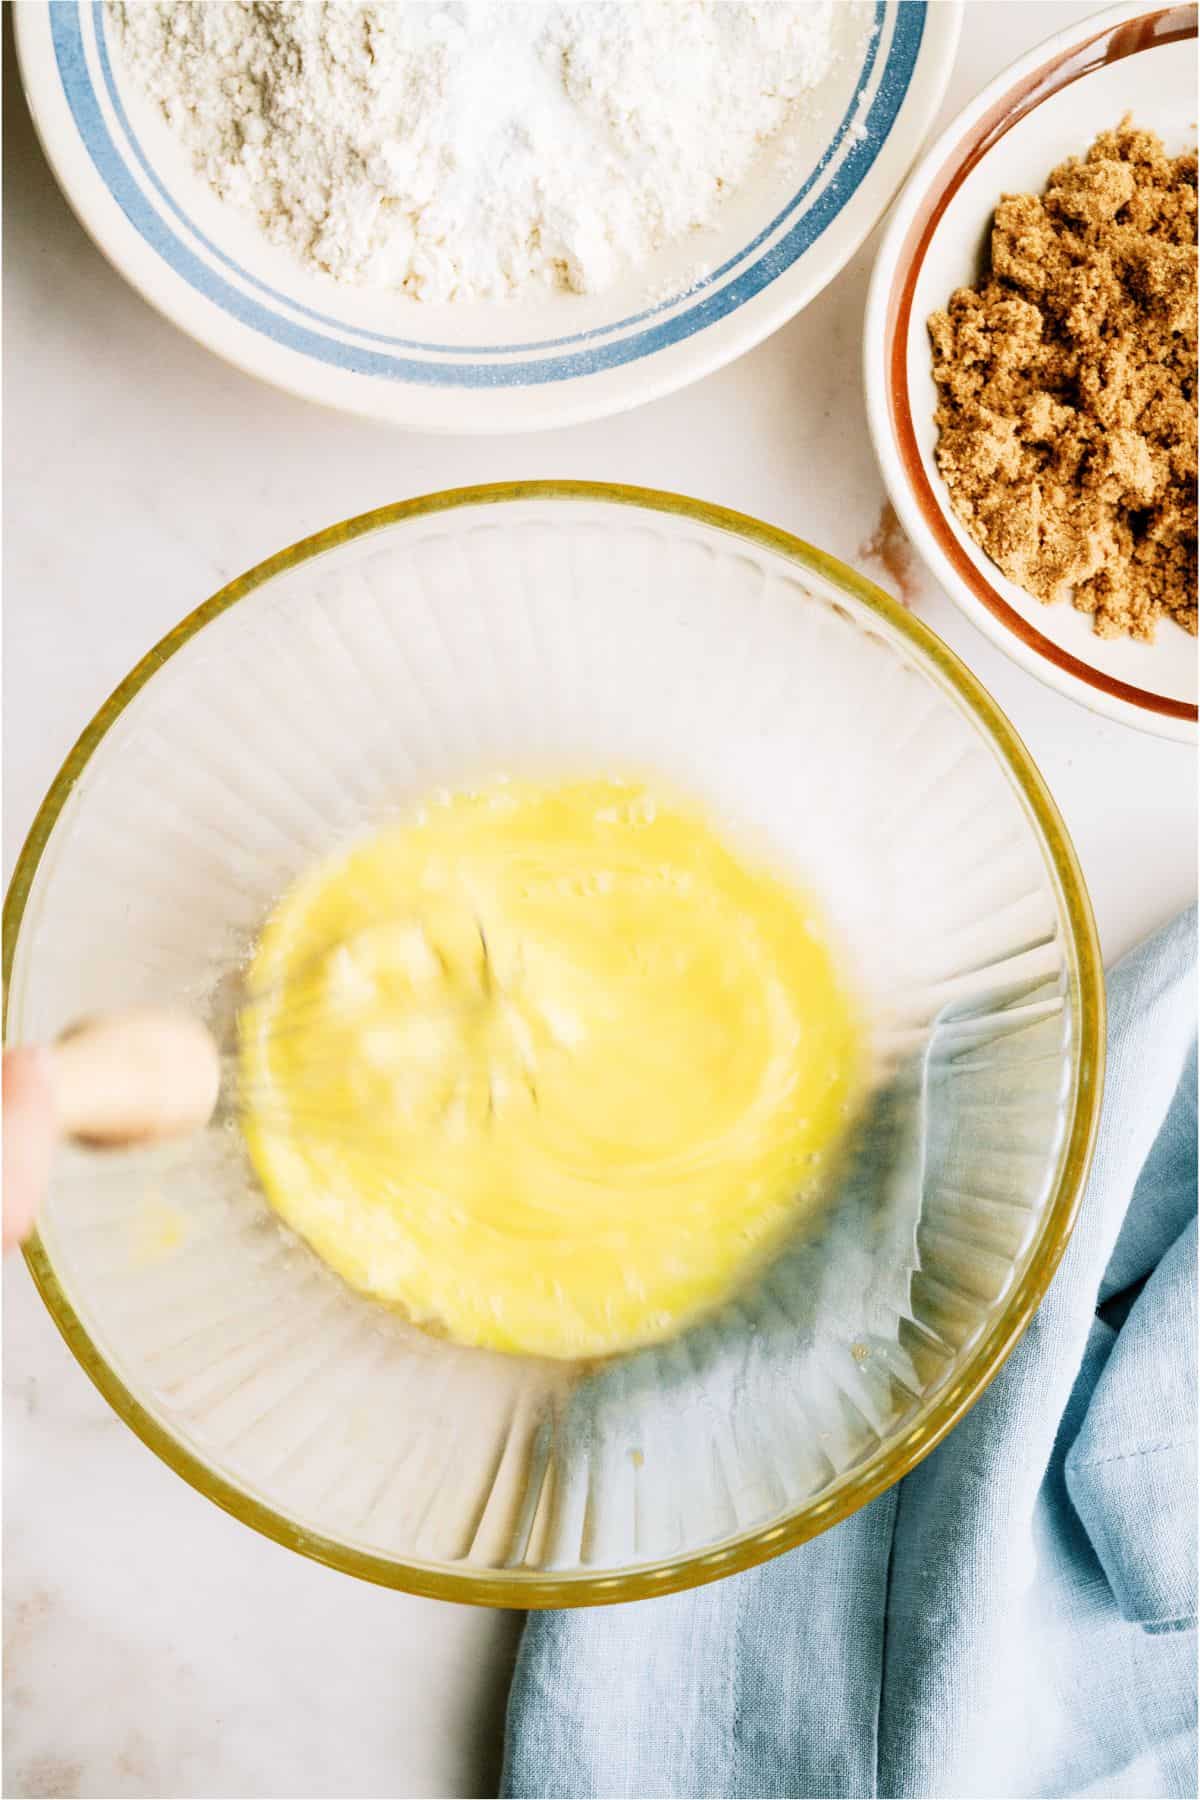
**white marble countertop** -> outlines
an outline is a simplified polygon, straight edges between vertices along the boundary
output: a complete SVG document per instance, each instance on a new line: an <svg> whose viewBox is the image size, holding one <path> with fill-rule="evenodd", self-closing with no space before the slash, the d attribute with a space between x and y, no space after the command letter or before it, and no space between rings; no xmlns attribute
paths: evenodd
<svg viewBox="0 0 1200 1800"><path fill-rule="evenodd" d="M874 239L804 315L742 361L691 389L626 417L550 435L488 440L409 437L325 413L264 388L223 365L152 312L105 263L69 213L39 153L13 76L5 110L5 662L4 859L6 880L37 805L77 732L145 649L207 594L266 555L334 520L409 495L458 484L524 476L592 477L674 488L763 516L862 566L883 503L859 390L860 325ZM23 1796L451 1796L495 1793L505 1693L518 1621L375 1589L307 1562L230 1520L156 1461L108 1410L60 1342L18 1259L4 1270L6 1793ZM1195 887L1195 755L1090 716L1013 668L915 571L910 599L990 686L1039 761L1081 854L1109 959L1189 901ZM947 118L1018 52L1095 7L1056 0L972 0L944 112Z"/></svg>

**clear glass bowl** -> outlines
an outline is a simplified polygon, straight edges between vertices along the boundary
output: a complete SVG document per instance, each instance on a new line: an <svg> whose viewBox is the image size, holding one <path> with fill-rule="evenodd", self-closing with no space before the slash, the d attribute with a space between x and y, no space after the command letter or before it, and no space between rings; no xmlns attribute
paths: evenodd
<svg viewBox="0 0 1200 1800"><path fill-rule="evenodd" d="M896 1480L964 1414L1028 1323L1067 1240L1089 1161L1102 1084L1103 992L1097 940L1081 876L1063 826L1027 753L980 685L934 636L886 595L822 553L753 520L671 495L585 484L531 483L440 494L362 516L281 553L210 599L137 666L81 738L42 807L15 873L4 918L7 1038L49 1038L74 1017L113 1004L179 1002L227 1029L241 970L267 909L301 868L434 785L530 766L632 766L660 774L771 841L824 897L869 1002L880 1082L871 1124L823 1221L737 1303L668 1346L585 1368L469 1351L421 1332L347 1289L268 1211L230 1120L188 1145L114 1157L64 1152L27 1261L73 1351L121 1416L186 1479L248 1524L351 1573L444 1598L528 1607L631 1599L716 1578L777 1553L841 1519Z"/></svg>

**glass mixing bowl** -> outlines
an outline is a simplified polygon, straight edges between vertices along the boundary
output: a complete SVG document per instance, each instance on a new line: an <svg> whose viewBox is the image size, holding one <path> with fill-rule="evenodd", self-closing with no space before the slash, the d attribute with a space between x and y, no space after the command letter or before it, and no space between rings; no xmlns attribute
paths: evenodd
<svg viewBox="0 0 1200 1800"><path fill-rule="evenodd" d="M285 1544L355 1574L444 1598L524 1607L628 1600L716 1578L777 1553L841 1519L902 1476L969 1408L1029 1321L1067 1240L1088 1165L1101 1089L1104 988L1085 886L1060 819L1026 752L983 688L933 635L886 595L822 553L753 520L670 495L582 484L530 483L440 494L355 518L278 555L210 599L139 664L82 736L40 811L10 887L5 922L7 1038L45 1039L90 1010L145 1001L191 1006L225 1032L246 956L268 909L299 870L434 786L521 767L631 767L657 773L770 842L824 898L869 1008L878 1081L870 1122L821 1221L733 1304L668 1345L585 1367L496 1355L440 1341L347 1289L266 1208L229 1118L188 1144L114 1156L64 1151L27 1261L69 1345L116 1410L160 1456L217 1503Z"/></svg>

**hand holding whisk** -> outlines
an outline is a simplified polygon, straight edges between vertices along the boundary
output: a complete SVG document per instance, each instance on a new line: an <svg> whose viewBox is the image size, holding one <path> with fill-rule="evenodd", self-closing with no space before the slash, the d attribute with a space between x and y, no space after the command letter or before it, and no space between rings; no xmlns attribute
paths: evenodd
<svg viewBox="0 0 1200 1800"><path fill-rule="evenodd" d="M187 1013L155 1009L128 1009L81 1021L64 1032L47 1051L47 1078L59 1135L92 1147L126 1147L157 1142L197 1130L207 1124L216 1106L221 1080L221 1058L209 1030Z"/></svg>
<svg viewBox="0 0 1200 1800"><path fill-rule="evenodd" d="M204 1026L187 1014L153 1010L129 1010L80 1022L50 1047L25 1046L4 1052L4 1248L17 1244L31 1232L58 1136L93 1146L117 1147L151 1143L200 1129L211 1119L220 1087L221 1069L216 1044Z"/></svg>
<svg viewBox="0 0 1200 1800"><path fill-rule="evenodd" d="M140 1008L114 1011L78 1022L37 1055L38 1111L51 1116L55 1134L91 1148L118 1148L152 1144L200 1130L210 1122L222 1097L236 1112L249 1103L269 1121L273 1096L244 1091L237 1047L223 1049L201 1021L183 1011ZM373 942L381 933L412 932L411 922L388 921L341 944L324 948L309 967L293 973L292 990L281 1018L276 1011L277 994L272 989L242 994L234 1035L253 1029L264 1007L271 1012L270 1033L288 1032L305 1041L307 1072L316 1091L344 1061L344 1045L327 1037L345 1005L354 1014L353 995L337 998L328 987L332 956L353 975L356 959L369 961ZM405 995L391 994L395 1027L439 1027L466 1041L474 1024L508 1001L497 985L483 925L475 918L470 933L477 941L474 969L468 960L468 992L453 1002L405 982ZM317 1131L327 1124L315 1099L311 1117L305 1114L304 1125ZM20 1133L20 1120L13 1119L14 1136Z"/></svg>

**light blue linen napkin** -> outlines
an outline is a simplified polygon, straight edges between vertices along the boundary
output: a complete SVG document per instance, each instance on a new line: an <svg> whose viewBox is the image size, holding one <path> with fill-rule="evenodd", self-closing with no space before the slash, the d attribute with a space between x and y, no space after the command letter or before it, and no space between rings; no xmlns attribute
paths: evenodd
<svg viewBox="0 0 1200 1800"><path fill-rule="evenodd" d="M898 1487L832 1531L762 1568L692 1592L625 1606L530 1616L509 1701L504 1793L530 1797L860 1797L1194 1796L1196 1792L1196 914L1191 911L1124 960L1109 977L1109 1063L1100 1139L1081 1218L1045 1302L1001 1373L955 1432Z"/></svg>

